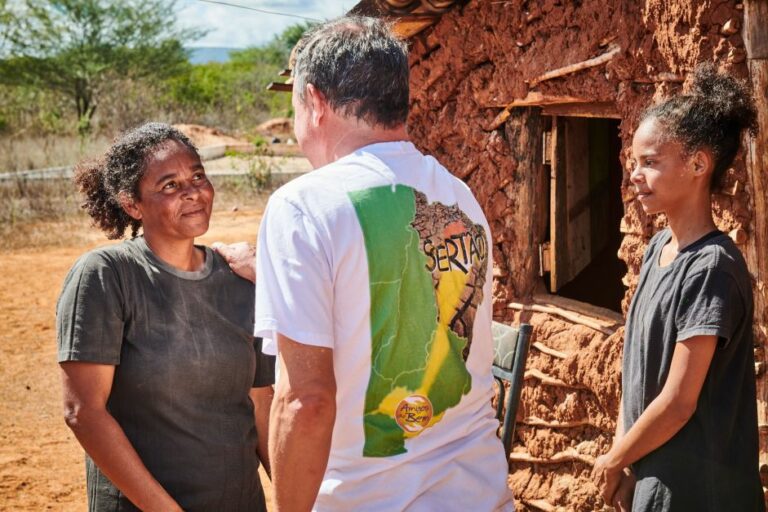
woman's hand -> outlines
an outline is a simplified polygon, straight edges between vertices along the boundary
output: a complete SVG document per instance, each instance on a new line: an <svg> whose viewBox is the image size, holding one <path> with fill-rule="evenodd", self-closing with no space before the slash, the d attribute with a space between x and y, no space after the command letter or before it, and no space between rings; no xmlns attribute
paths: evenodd
<svg viewBox="0 0 768 512"><path fill-rule="evenodd" d="M65 362L60 364L63 388L65 421L85 450L106 477L139 509L147 511L179 512L181 508L146 468L120 426L105 407L110 394L115 370L115 366L84 362Z"/></svg>
<svg viewBox="0 0 768 512"><path fill-rule="evenodd" d="M256 271L255 267L256 257L256 247L245 242L240 242L232 244L224 244L221 242L214 242L210 247L223 257L233 271L239 276L254 283L256 278Z"/></svg>

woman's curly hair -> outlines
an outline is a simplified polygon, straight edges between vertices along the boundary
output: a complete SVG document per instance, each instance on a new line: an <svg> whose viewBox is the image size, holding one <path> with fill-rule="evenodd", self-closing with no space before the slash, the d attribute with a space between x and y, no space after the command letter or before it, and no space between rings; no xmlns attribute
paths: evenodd
<svg viewBox="0 0 768 512"><path fill-rule="evenodd" d="M745 130L754 134L757 130L757 112L751 92L746 83L731 76L719 73L711 63L699 64L694 71L690 91L686 94L678 95L650 108L643 114L641 121L654 117L666 131L667 139L678 141L689 154L704 148L708 149L713 153L714 165L711 182L711 189L719 188L726 171L732 163L739 149L742 136Z"/></svg>
<svg viewBox="0 0 768 512"><path fill-rule="evenodd" d="M134 219L127 214L120 204L120 194L139 199L139 183L146 169L146 163L149 156L164 143L171 140L181 143L198 155L197 149L187 136L178 130L167 124L154 122L142 125L119 136L103 156L97 159L83 161L75 167L74 182L86 199L81 206L93 220L94 225L104 231L109 239L118 239L124 236L126 229L130 227L132 237L136 237L142 221Z"/></svg>

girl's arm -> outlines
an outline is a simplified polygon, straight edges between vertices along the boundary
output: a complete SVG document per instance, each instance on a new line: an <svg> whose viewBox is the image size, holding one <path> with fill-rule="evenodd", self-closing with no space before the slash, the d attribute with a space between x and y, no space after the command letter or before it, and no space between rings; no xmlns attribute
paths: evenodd
<svg viewBox="0 0 768 512"><path fill-rule="evenodd" d="M627 512L631 510L636 480L635 476L627 466L619 476L619 482L616 490L613 496L608 498L606 502L615 508L617 512ZM613 444L617 444L624 436L623 403L620 396L619 408L617 422Z"/></svg>
<svg viewBox="0 0 768 512"><path fill-rule="evenodd" d="M623 408L623 401L620 395L619 404L619 408L614 439L613 440L614 445L623 438L624 434Z"/></svg>
<svg viewBox="0 0 768 512"><path fill-rule="evenodd" d="M629 431L615 441L608 453L598 458L595 464L595 475L605 481L603 496L607 503L611 503L623 469L664 444L676 434L688 421L696 410L699 395L717 345L717 337L712 334L692 337L677 343L674 350L669 373L662 391L649 405Z"/></svg>
<svg viewBox="0 0 768 512"><path fill-rule="evenodd" d="M84 362L65 362L60 365L62 370L63 394L65 421L87 453L110 481L139 509L147 511L181 511L180 507L155 479L146 468L120 426L107 410L106 405L111 389L115 370L115 366Z"/></svg>

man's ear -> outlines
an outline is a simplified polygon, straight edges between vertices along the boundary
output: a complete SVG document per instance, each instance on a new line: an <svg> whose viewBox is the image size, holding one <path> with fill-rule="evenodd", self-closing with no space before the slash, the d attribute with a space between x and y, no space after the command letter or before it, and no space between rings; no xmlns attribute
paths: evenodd
<svg viewBox="0 0 768 512"><path fill-rule="evenodd" d="M130 195L124 192L120 192L118 199L119 202L124 211L132 218L136 220L141 220L142 216L141 211L138 207L134 198Z"/></svg>
<svg viewBox="0 0 768 512"><path fill-rule="evenodd" d="M310 110L311 120L313 125L318 126L326 115L329 106L323 94L313 85L313 84L309 83L306 86L306 100Z"/></svg>

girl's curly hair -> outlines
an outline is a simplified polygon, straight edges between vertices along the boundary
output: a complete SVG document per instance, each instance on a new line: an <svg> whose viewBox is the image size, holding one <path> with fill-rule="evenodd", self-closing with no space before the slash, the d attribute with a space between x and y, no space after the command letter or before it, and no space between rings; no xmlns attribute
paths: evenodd
<svg viewBox="0 0 768 512"><path fill-rule="evenodd" d="M696 66L690 90L687 94L678 95L650 108L643 114L641 121L654 117L666 131L667 138L679 142L688 153L707 148L713 153L714 165L710 188L715 189L720 186L722 179L738 152L744 130L754 134L757 130L757 112L751 92L746 83L731 76L719 73L710 62Z"/></svg>
<svg viewBox="0 0 768 512"><path fill-rule="evenodd" d="M126 229L130 227L132 238L137 235L142 222L129 216L121 206L119 198L121 193L133 198L139 199L139 183L146 169L146 163L149 156L164 143L171 140L181 143L197 155L197 149L187 136L168 124L152 122L142 125L119 136L103 156L97 159L80 162L75 168L74 181L79 190L85 197L85 201L81 206L93 220L94 225L104 231L109 239L118 239L124 236Z"/></svg>

